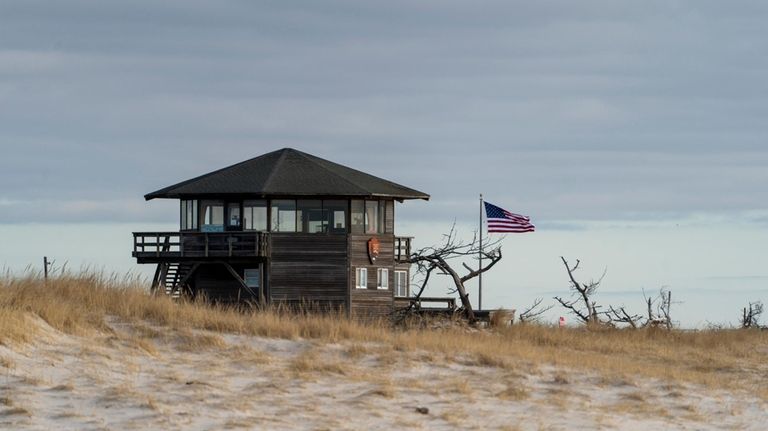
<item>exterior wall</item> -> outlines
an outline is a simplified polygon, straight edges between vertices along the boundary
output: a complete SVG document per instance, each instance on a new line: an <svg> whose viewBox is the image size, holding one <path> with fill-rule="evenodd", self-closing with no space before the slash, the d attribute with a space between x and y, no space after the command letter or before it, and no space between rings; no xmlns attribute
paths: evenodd
<svg viewBox="0 0 768 431"><path fill-rule="evenodd" d="M270 302L277 303L281 302L297 305L313 306L318 305L324 308L346 308L347 300L347 235L336 235L285 233L287 234L271 233L271 256L268 274L269 283L267 291Z"/></svg>
<svg viewBox="0 0 768 431"><path fill-rule="evenodd" d="M393 253L394 243L394 234L381 234L379 235L350 235L349 245L350 249L349 285L350 299L350 315L354 318L365 320L382 319L387 318L392 311L394 294L394 257ZM372 265L368 255L368 240L376 236L380 242L380 254ZM367 268L367 289L360 289L356 287L356 269L360 267ZM378 268L388 268L388 286L386 290L377 288L377 272Z"/></svg>

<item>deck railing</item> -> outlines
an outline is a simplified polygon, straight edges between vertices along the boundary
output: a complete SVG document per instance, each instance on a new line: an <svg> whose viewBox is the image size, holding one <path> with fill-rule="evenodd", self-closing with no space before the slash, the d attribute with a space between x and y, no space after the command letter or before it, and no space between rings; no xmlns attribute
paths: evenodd
<svg viewBox="0 0 768 431"><path fill-rule="evenodd" d="M411 243L412 237L395 237L394 248L394 258L396 262L405 262L410 257L411 251Z"/></svg>
<svg viewBox="0 0 768 431"><path fill-rule="evenodd" d="M133 257L149 259L174 258L247 257L267 256L268 251L268 234L264 232L226 232L218 233L196 232L134 232Z"/></svg>

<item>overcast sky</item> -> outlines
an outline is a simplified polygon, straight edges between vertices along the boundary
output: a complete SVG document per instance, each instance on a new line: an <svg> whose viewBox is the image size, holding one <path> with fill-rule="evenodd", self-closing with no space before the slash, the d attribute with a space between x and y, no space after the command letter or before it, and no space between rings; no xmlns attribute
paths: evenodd
<svg viewBox="0 0 768 431"><path fill-rule="evenodd" d="M510 294L545 295L566 287L558 255L585 260L585 276L597 276L608 266L607 289L636 292L669 284L679 292L710 285L715 293L707 305L716 310L724 298L740 302L768 297L763 259L768 217L768 2L762 1L385 1L82 1L0 1L0 231L8 240L0 244L0 265L18 267L38 260L42 249L62 260L120 269L137 267L129 254L131 230L172 229L177 221L177 202L143 202L144 193L283 147L293 147L431 193L432 201L401 204L398 225L422 242L435 241L454 218L466 232L476 222L478 192L497 205L532 216L540 232L507 239L505 263L489 277L489 302L504 306L521 301ZM731 292L742 288L752 293L737 297ZM510 280L526 289L507 290Z"/></svg>
<svg viewBox="0 0 768 431"><path fill-rule="evenodd" d="M491 201L546 220L678 217L701 212L761 212L768 198L768 98L768 4L764 2L669 2L564 1L560 2L360 1L130 1L2 1L0 8L0 223L61 221L166 221L168 212L143 203L141 195L178 181L288 145L432 193L432 208L449 219L473 213L479 191Z"/></svg>

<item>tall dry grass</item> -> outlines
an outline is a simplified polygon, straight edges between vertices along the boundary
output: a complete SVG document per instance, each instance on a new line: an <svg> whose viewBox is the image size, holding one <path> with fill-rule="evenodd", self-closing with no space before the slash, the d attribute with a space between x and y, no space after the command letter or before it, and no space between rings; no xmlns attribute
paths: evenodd
<svg viewBox="0 0 768 431"><path fill-rule="evenodd" d="M107 320L116 318L138 326L149 323L179 330L196 329L288 339L306 338L334 342L374 342L386 349L406 352L425 351L447 360L482 366L493 366L533 373L541 364L554 364L577 370L589 370L608 377L615 375L622 381L649 377L678 382L690 382L725 388L738 387L755 391L768 398L764 388L768 382L764 359L768 351L768 332L755 330L668 331L664 330L588 330L584 328L561 328L538 325L523 325L479 331L461 327L438 330L414 329L394 329L384 323L366 324L348 320L339 315L295 314L273 310L246 312L191 302L174 302L165 296L151 297L136 279L93 273L59 275L46 282L34 274L20 277L6 276L0 278L0 343L29 342L37 336L31 319L37 316L54 328L67 334L80 335L111 331Z"/></svg>

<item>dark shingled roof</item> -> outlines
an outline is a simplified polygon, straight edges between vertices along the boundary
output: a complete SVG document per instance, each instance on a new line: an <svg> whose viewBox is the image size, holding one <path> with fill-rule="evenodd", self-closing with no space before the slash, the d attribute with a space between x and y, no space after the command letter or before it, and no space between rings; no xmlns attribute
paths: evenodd
<svg viewBox="0 0 768 431"><path fill-rule="evenodd" d="M430 195L300 151L289 148L284 148L162 189L145 195L146 200L158 198L181 198L199 195L225 195L322 196L378 197L389 197L397 199L428 199Z"/></svg>

